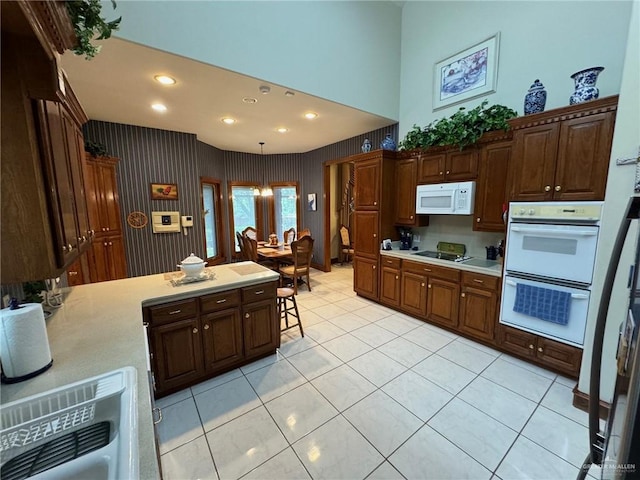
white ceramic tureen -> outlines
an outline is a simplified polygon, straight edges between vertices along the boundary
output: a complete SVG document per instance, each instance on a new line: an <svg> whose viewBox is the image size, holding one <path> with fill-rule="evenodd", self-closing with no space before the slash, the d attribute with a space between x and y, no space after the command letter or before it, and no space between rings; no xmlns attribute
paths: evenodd
<svg viewBox="0 0 640 480"><path fill-rule="evenodd" d="M193 253L186 258L177 266L182 270L186 277L194 278L201 275L207 262L204 261Z"/></svg>

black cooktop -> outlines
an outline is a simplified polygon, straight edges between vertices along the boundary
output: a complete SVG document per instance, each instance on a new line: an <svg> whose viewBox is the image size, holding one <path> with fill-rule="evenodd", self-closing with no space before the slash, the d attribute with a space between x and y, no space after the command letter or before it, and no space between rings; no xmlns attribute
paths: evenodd
<svg viewBox="0 0 640 480"><path fill-rule="evenodd" d="M471 257L467 257L455 254L433 251L422 251L420 252L416 252L415 255L423 256L427 257L459 262L467 259Z"/></svg>

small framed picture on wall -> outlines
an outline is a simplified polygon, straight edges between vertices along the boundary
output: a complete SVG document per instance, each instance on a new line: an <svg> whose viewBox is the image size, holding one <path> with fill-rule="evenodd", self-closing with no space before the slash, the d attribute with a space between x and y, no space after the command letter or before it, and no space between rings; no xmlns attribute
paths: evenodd
<svg viewBox="0 0 640 480"><path fill-rule="evenodd" d="M178 195L177 184L157 183L151 183L151 200L178 200Z"/></svg>
<svg viewBox="0 0 640 480"><path fill-rule="evenodd" d="M307 201L308 211L316 211L317 209L316 197L316 193L309 193L307 196Z"/></svg>

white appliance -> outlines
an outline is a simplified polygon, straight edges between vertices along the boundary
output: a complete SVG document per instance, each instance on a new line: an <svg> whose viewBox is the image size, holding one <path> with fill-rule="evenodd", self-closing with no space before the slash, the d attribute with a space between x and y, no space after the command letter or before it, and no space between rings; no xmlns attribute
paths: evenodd
<svg viewBox="0 0 640 480"><path fill-rule="evenodd" d="M576 346L583 346L584 338L599 231L602 202L544 202L528 203L512 202L510 206L505 259L505 275L503 283L500 322L506 325Z"/></svg>
<svg viewBox="0 0 640 480"><path fill-rule="evenodd" d="M468 182L446 183L438 184L418 185L416 192L416 214L443 214L468 215L473 214L475 189L475 181Z"/></svg>

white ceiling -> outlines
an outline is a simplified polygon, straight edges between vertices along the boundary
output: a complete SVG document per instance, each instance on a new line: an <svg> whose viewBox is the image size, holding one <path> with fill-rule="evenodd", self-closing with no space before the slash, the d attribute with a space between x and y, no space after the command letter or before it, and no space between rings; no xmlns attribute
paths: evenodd
<svg viewBox="0 0 640 480"><path fill-rule="evenodd" d="M90 119L149 127L196 134L199 140L224 150L260 153L260 142L265 142L264 154L289 153L302 153L396 123L392 120L368 113L294 90L294 96L284 96L288 88L120 39L112 38L100 43L103 50L93 59L88 61L69 52L62 56L62 65L74 91ZM153 79L158 74L170 75L178 81L174 86L163 86ZM165 104L168 110L162 114L152 110L150 105L157 102ZM220 120L224 117L234 117L238 123L227 126ZM303 115L311 110L319 115L315 120L307 120ZM265 95L258 90L261 85L268 85L272 91ZM248 104L242 101L246 97L256 98L257 104ZM287 133L276 132L279 127L289 128Z"/></svg>

